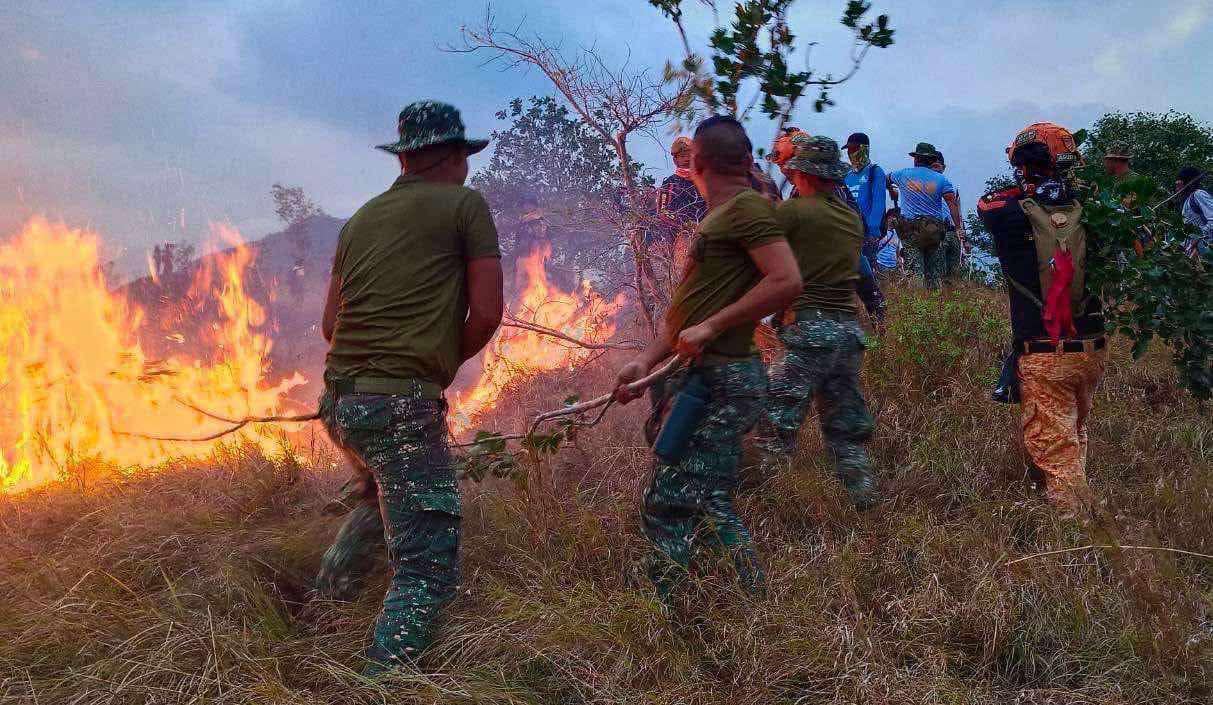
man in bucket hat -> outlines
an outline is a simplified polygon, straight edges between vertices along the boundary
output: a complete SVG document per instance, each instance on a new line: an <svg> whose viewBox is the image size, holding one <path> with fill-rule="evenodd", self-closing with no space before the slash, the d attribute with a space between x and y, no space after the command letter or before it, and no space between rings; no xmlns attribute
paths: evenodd
<svg viewBox="0 0 1213 705"><path fill-rule="evenodd" d="M485 148L487 140L468 139L458 111L449 104L425 100L405 107L398 117L399 140L378 148L398 156L402 172L390 188L361 207L341 229L323 319L323 334L330 344L325 371L326 390L320 402L321 418L334 442L366 473L360 498L323 561L317 585L323 593L341 596L381 540L385 540L392 577L367 653L367 675L414 661L427 644L438 609L454 595L459 576L457 558L460 530L460 504L448 446L444 392L463 362L477 354L496 331L502 315L502 275L497 235L485 198L463 185L469 171L467 157Z"/></svg>
<svg viewBox="0 0 1213 705"><path fill-rule="evenodd" d="M876 502L876 484L870 460L863 446L874 430L874 423L861 392L859 378L864 348L863 333L858 323L853 295L864 238L864 227L858 214L838 196L838 186L852 169L840 160L838 145L828 138L797 135L792 140L797 150L784 167L799 195L780 204L775 215L796 257L803 280L803 290L783 318L780 337L787 350L785 358L771 369L765 420L758 425L757 444L762 451L764 472L771 472L786 464L796 450L797 437L813 402L818 408L823 436L834 460L835 470L853 503L863 510Z"/></svg>
<svg viewBox="0 0 1213 705"><path fill-rule="evenodd" d="M956 225L958 238L963 242L965 238L964 224L961 217L956 189L948 179L930 168L938 157L938 150L930 143L920 142L910 154L914 161L914 166L896 171L889 175L889 192L900 209L900 217L897 230L904 243L907 266L927 289L939 289L944 267L944 251L940 246L944 239L946 225L940 215L946 207Z"/></svg>
<svg viewBox="0 0 1213 705"><path fill-rule="evenodd" d="M1118 182L1123 181L1138 175L1131 168L1132 155L1126 144L1117 142L1111 145L1104 156L1104 162L1105 172Z"/></svg>

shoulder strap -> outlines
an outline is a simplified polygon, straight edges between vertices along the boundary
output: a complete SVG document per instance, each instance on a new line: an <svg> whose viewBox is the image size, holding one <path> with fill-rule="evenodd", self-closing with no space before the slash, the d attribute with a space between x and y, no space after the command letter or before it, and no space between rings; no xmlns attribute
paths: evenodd
<svg viewBox="0 0 1213 705"><path fill-rule="evenodd" d="M1027 298L1038 307L1043 309L1043 302L1029 289L1011 276L1007 275L1005 278L1010 286Z"/></svg>

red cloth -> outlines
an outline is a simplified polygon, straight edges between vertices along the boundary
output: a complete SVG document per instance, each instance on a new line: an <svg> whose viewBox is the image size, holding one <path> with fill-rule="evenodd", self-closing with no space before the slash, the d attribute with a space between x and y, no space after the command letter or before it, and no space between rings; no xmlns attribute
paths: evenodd
<svg viewBox="0 0 1213 705"><path fill-rule="evenodd" d="M1072 253L1058 249L1054 254L1053 261L1054 273L1049 290L1046 294L1042 314L1045 329L1055 344L1059 341L1063 331L1069 336L1077 335L1073 319L1070 290L1075 272Z"/></svg>

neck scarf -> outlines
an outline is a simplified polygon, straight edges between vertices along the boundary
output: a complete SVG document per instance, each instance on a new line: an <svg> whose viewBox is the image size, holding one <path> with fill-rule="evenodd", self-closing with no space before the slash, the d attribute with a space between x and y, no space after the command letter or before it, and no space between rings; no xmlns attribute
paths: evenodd
<svg viewBox="0 0 1213 705"><path fill-rule="evenodd" d="M868 145L862 145L853 153L848 153L848 159L856 172L860 171L866 167L870 162L869 149Z"/></svg>

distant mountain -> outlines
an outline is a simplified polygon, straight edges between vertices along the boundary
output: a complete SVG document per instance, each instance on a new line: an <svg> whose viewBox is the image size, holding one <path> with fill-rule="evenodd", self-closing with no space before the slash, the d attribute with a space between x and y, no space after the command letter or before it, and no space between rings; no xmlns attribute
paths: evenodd
<svg viewBox="0 0 1213 705"><path fill-rule="evenodd" d="M327 346L319 329L332 260L340 230L346 221L320 214L246 245L256 254L244 277L247 293L265 309L266 322L257 330L273 340L270 356L269 381L277 381L299 371L309 380L307 386L292 391L291 398L305 406L312 406L322 390L323 364ZM196 300L187 298L190 283L200 268L216 255L207 255L192 263L188 268L165 277L158 283L148 276L134 280L122 288L129 300L139 304L146 314L141 342L150 354L164 356L182 352L214 351L214 345L208 343L212 324L219 319L218 298L215 294ZM219 292L222 283L210 284L210 292Z"/></svg>

